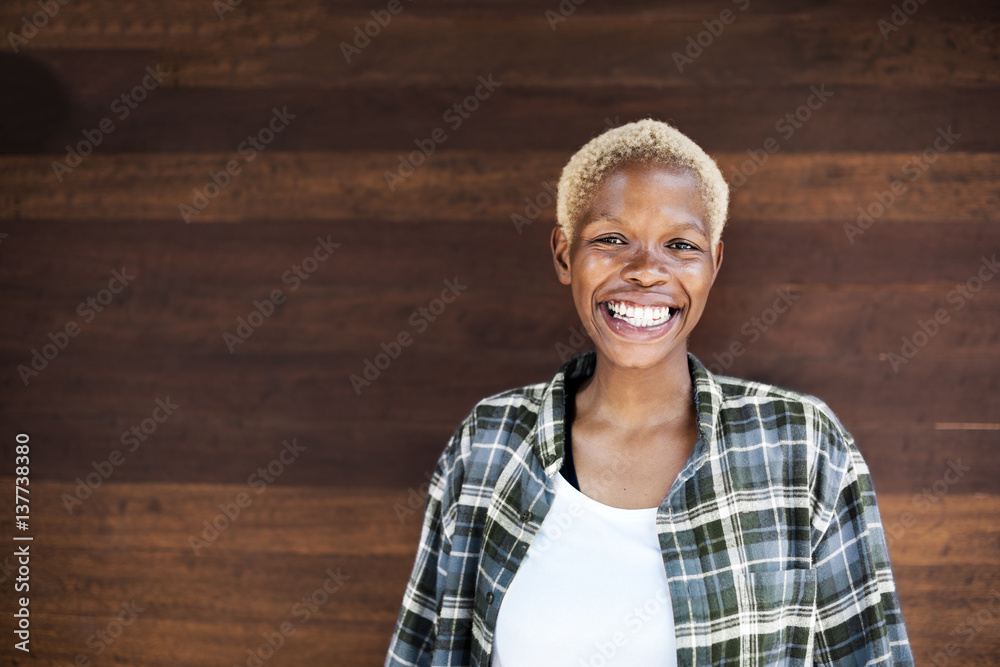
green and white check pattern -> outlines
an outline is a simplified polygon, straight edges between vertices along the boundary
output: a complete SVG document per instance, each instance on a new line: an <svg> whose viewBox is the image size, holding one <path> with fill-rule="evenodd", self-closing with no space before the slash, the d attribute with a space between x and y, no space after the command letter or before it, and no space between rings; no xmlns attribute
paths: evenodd
<svg viewBox="0 0 1000 667"><path fill-rule="evenodd" d="M700 435L689 460L659 508L656 521L673 608L679 665L913 665L913 660L893 580L884 533L868 468L849 434L827 405L818 398L765 384L711 374L690 352L688 358ZM438 460L429 489L418 551L384 665L489 667L498 609L554 498L554 481L564 458L565 377L585 378L595 372L596 352L587 351L566 362L551 381L505 391L480 401L460 424Z"/></svg>

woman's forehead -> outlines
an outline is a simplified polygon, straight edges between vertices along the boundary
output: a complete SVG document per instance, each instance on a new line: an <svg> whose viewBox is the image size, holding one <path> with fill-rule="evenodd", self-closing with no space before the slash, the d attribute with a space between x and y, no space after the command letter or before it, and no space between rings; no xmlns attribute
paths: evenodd
<svg viewBox="0 0 1000 667"><path fill-rule="evenodd" d="M583 225L603 220L627 223L622 214L629 205L654 206L667 217L678 218L678 222L696 223L700 231L708 232L707 211L700 190L697 176L689 170L661 165L641 165L609 173L596 187L587 212L582 221Z"/></svg>

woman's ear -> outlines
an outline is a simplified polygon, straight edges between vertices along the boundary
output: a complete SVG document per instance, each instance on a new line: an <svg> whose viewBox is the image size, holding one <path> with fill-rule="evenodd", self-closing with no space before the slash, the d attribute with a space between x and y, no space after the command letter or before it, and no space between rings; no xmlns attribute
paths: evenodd
<svg viewBox="0 0 1000 667"><path fill-rule="evenodd" d="M570 254L570 245L561 226L556 225L553 229L550 240L554 263L558 279L563 285L571 285Z"/></svg>
<svg viewBox="0 0 1000 667"><path fill-rule="evenodd" d="M712 283L713 285L720 269L723 259L723 243L720 239L715 248L714 257L714 267L712 279Z"/></svg>

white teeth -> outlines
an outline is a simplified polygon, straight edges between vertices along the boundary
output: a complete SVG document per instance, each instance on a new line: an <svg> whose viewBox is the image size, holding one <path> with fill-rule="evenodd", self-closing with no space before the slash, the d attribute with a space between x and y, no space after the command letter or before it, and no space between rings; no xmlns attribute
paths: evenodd
<svg viewBox="0 0 1000 667"><path fill-rule="evenodd" d="M672 311L665 307L649 307L619 302L609 302L609 307L614 317L621 319L636 327L647 327L659 325L669 320L672 316Z"/></svg>

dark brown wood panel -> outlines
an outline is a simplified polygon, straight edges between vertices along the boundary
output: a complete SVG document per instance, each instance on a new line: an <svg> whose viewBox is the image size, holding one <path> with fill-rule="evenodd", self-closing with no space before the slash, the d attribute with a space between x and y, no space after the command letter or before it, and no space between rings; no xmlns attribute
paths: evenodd
<svg viewBox="0 0 1000 667"><path fill-rule="evenodd" d="M116 481L161 481L181 478L200 483L243 481L275 458L285 441L293 438L308 450L307 466L292 466L282 482L289 485L318 484L353 487L377 484L407 486L423 484L452 432L476 400L469 397L467 409L460 404L431 421L399 421L389 424L358 418L337 411L308 413L290 417L279 413L258 415L238 413L223 421L201 412L184 411L184 421L171 432L163 429L133 450L120 442L121 434L145 417L113 419L111 415L90 412L44 411L34 412L20 411L15 426L32 433L45 433L47 463L38 474L45 478L69 480L85 479L101 467ZM941 478L950 460L975 463L975 468L963 477L962 492L988 492L994 488L998 469L995 454L998 427L996 421L966 421L970 418L943 413L935 421L915 423L904 419L874 424L858 420L849 408L839 412L869 464L880 487L892 492L917 491ZM117 449L124 460L109 474L105 463ZM153 410L156 398L180 401L176 395L165 394L149 399L144 407ZM371 467L372 459L381 461L379 467ZM190 460L199 461L193 469Z"/></svg>
<svg viewBox="0 0 1000 667"><path fill-rule="evenodd" d="M558 363L554 349L520 351L494 350L486 359L480 351L415 348L398 358L358 396L348 377L364 372L365 360L355 353L318 356L257 354L203 356L120 353L95 354L59 364L55 362L26 388L16 374L8 370L0 384L8 400L7 407L25 413L47 412L55 401L129 420L146 417L154 398L168 394L185 403L191 412L208 411L229 415L273 411L294 419L312 411L348 413L359 419L408 419L415 415L450 414L492 393L551 378ZM983 421L1000 407L999 378L991 372L995 357L936 357L924 350L897 373L880 359L795 356L786 353L743 355L738 374L821 396L847 419L863 423L896 422ZM941 378L959 381L969 394L956 403L952 387ZM451 379L446 387L437 385L439 375Z"/></svg>
<svg viewBox="0 0 1000 667"><path fill-rule="evenodd" d="M635 88L624 86L545 88L503 86L503 103L482 105L456 132L443 123L442 114L469 94L469 85L384 87L373 85L324 90L288 86L276 90L160 87L125 119L108 107L144 78L146 66L158 60L155 52L45 51L31 53L31 61L1 57L13 88L24 98L14 112L25 121L53 111L52 96L58 92L69 97L57 123L47 137L32 141L22 133L1 133L11 153L64 153L108 117L116 129L94 149L100 154L144 152L230 152L262 127L278 106L296 117L273 145L287 151L336 151L353 150L410 151L436 127L446 129L447 139L438 150L508 151L514 149L567 151L567 155L610 124L620 124L651 116L678 126L708 151L760 148L769 137L780 143L781 152L838 151L923 151L936 128L952 128L958 135L950 151L997 151L992 111L1000 105L998 89L916 86L898 87L889 95L879 87L838 84L822 88L830 97L825 106L813 112L798 110L810 99L812 84L727 87ZM798 112L807 122L792 125L785 116ZM309 130L350 126L351 132L313 131Z"/></svg>
<svg viewBox="0 0 1000 667"><path fill-rule="evenodd" d="M67 25L60 29L65 32L77 32L90 23L95 30L103 24L106 32L120 31L133 35L166 34L172 25L196 24L219 16L213 7L206 8L202 0L175 0L169 7L137 0L118 2L111 0L92 0L86 4L86 11L68 11L63 15ZM240 19L261 24L296 25L309 26L319 17L345 17L370 20L371 3L364 0L343 0L315 3L278 2L256 3L245 0L235 12L223 12L224 21ZM733 3L725 0L688 0L652 5L644 0L588 0L586 6L579 9L580 14L617 15L663 20L698 20L727 8L734 9ZM888 16L892 9L866 0L827 0L804 3L793 0L753 0L753 16L785 16L802 20L815 20L846 17L875 19ZM535 0L483 0L457 4L451 0L422 0L419 5L419 16L442 17L516 16L538 19L547 25L544 14L547 9L558 10L558 4L540 4ZM1000 11L990 0L959 0L949 3L923 4L919 17L962 21L972 21L1000 18ZM37 6L29 0L8 0L1 15L5 22L19 23L21 15L37 11ZM184 36L180 28L174 28L178 37Z"/></svg>
<svg viewBox="0 0 1000 667"><path fill-rule="evenodd" d="M85 480L100 469L116 482L158 482L181 479L196 483L243 483L261 467L266 467L281 451L283 441L293 439L306 449L302 466L292 465L282 477L281 484L290 486L327 484L338 488L393 484L403 489L423 485L456 426L477 401L469 394L466 408L455 401L455 408L436 416L433 421L397 421L387 424L333 410L289 416L278 413L248 414L240 412L223 421L205 412L191 413L183 403L184 420L176 428L160 430L133 451L120 443L121 434L145 416L114 419L111 414L92 412L73 413L62 410L19 412L14 426L31 433L45 433L45 465L37 472L40 479ZM975 467L964 473L957 493L993 492L1000 469L996 455L998 422L966 421L970 418L943 413L935 421L915 423L902 418L873 424L859 421L848 407L837 415L844 420L870 467L878 489L894 493L918 492L943 478L950 461ZM117 449L124 459L111 472L106 464ZM151 411L159 395L140 406Z"/></svg>
<svg viewBox="0 0 1000 667"><path fill-rule="evenodd" d="M119 450L125 459L114 471L115 480L241 481L276 457L284 439L296 438L307 450L301 466L291 464L281 484L420 484L455 427L481 397L552 376L559 363L555 350L490 353L493 363L451 350L414 350L402 356L358 396L348 376L365 372L360 357L282 358L233 358L176 356L154 359L118 354L97 355L48 369L31 387L15 389L16 377L5 380L6 411L19 416L6 429L22 429L45 441L52 462L38 469L37 476L69 480L87 477ZM879 359L818 359L780 354L744 356L726 372L821 396L854 434L863 452L873 460L879 484L893 490L915 491L939 478L950 457L974 462L977 468L964 492L991 490L995 484L997 465L994 455L999 411L995 358L940 359L922 353L897 374ZM121 435L150 416L158 400L168 398L181 408L142 443L122 442ZM447 391L433 383L435 374L449 379ZM954 386L961 386L968 394L955 401ZM370 461L377 456L382 463L372 468ZM975 430L955 430L956 423ZM393 427L372 425L382 420Z"/></svg>
<svg viewBox="0 0 1000 667"><path fill-rule="evenodd" d="M103 17L53 23L52 29L39 32L30 45L35 50L115 48L125 50L159 50L158 63L174 74L172 86L246 88L301 86L328 88L357 84L476 85L477 76L493 74L500 82L523 86L554 87L569 85L722 85L827 84L995 86L1000 80L999 70L981 65L998 57L989 23L957 21L909 21L897 39L885 39L875 20L842 18L803 21L795 17L738 17L689 64L678 67L672 54L687 49L688 39L707 29L701 21L716 19L720 10L684 20L576 15L553 32L541 12L533 18L422 18L403 12L348 64L339 43L352 38L359 19L329 17L312 5L295 9L286 5L271 13L234 12L230 19L220 21L202 4L196 14L128 23ZM4 24L18 24L23 13L14 12ZM105 11L117 14L119 10L109 3Z"/></svg>
<svg viewBox="0 0 1000 667"><path fill-rule="evenodd" d="M0 340L0 351L14 363L28 363L33 351L53 343L50 334L64 342L69 359L120 351L158 350L162 355L193 354L253 354L323 355L332 351L369 356L381 343L394 341L404 331L423 349L475 349L484 352L551 349L558 360L557 344L567 345L572 333L566 323L583 332L568 290L553 278L550 284L495 286L474 276L447 275L435 286L398 290L383 296L376 287L304 285L295 291L282 282L251 288L196 288L168 291L137 279L127 295L97 313L86 300L94 294L47 294L68 304L61 313L54 309L40 312L30 288L12 292L6 307L24 323L19 333ZM761 286L715 285L704 317L693 337L699 348L723 354L736 345L736 354L773 356L784 350L795 355L823 357L829 354L831 344L842 354L869 360L899 349L916 334L921 354L939 358L1000 357L1000 280L983 282L979 292L970 292L966 280L899 286L818 285L791 283ZM461 288L451 307L436 317L426 308L444 292L450 300L455 294L450 285ZM81 332L69 339L62 331L71 319ZM254 329L248 324L263 311L274 314ZM274 288L283 291L278 306L270 298ZM968 275L974 278L981 261L969 264ZM244 343L231 338L253 331ZM170 324L178 321L189 321L185 327ZM84 302L82 318L75 308Z"/></svg>
<svg viewBox="0 0 1000 667"><path fill-rule="evenodd" d="M52 0L60 9L15 53L9 37L42 9L38 0L0 2L0 357L0 449L9 475L14 433L32 434L32 657L0 645L4 664L240 665L335 568L351 577L265 665L381 665L419 538L423 486L456 424L486 395L551 378L568 353L585 349L568 289L555 281L548 242L555 209L547 194L574 150L607 127L652 115L675 124L712 154L734 187L723 268L689 348L712 369L816 395L828 403L853 435L875 482L917 664L994 665L1000 662L1000 626L989 604L1000 589L1000 385L1000 299L992 259L1000 249L1000 136L995 121L1000 92L1000 4L979 0L953 2L588 0L556 24L549 20L569 2L403 0L404 9L347 64L340 46L385 3L244 0L220 18L211 0ZM305 447L215 540L195 554L189 540L274 460L286 439ZM221 335L277 287L289 297L232 355ZM349 380L402 331L415 339L359 396ZM384 178L438 126L448 137L393 193ZM242 170L186 224L179 210L234 158ZM285 107L295 117L250 163L237 147ZM420 333L409 315L438 296L447 279L469 287ZM167 397L180 408L132 451L120 439ZM341 246L294 291L283 279L323 238ZM144 611L99 657L94 639L133 598ZM480 75L501 83L455 128L443 112L473 94ZM107 117L115 126L70 172L52 169ZM123 117L111 105L157 67L169 74ZM17 370L40 348L53 356L26 387ZM0 493L0 534L13 533L10 493ZM136 276L120 294L105 293L114 270ZM728 8L735 20L706 43L708 26ZM97 296L111 302L90 320L76 308ZM786 313L771 312L778 289L798 297ZM950 318L923 341L921 329L940 309ZM748 162L772 138L777 151L758 167ZM814 87L830 98L817 108L802 107ZM894 179L907 188L878 213ZM688 63L675 60L699 36L704 41ZM53 355L68 322L81 331ZM10 563L0 555L0 585L9 586ZM859 208L873 212L870 227L858 226ZM0 631L11 637L9 610Z"/></svg>
<svg viewBox="0 0 1000 667"><path fill-rule="evenodd" d="M0 351L9 364L29 366L36 353L51 354L62 344L65 359L156 349L160 356L217 355L252 356L262 354L324 356L333 351L363 359L404 336L402 347L438 352L467 348L483 354L524 350L553 351L552 361L559 359L561 346L579 346L572 332L585 333L567 290L559 283L496 287L473 276L450 276L429 288L400 289L386 296L371 288L312 285L294 291L284 283L248 289L166 290L138 282L113 305L98 312L88 304L93 295L65 295L63 311L36 309L37 299L27 290L13 292L6 305L23 324L21 330L0 340ZM934 284L863 288L789 283L747 287L725 284L714 287L707 310L691 342L720 373L745 355L773 358L784 352L797 357L826 358L832 349L846 358L885 361L890 353L920 354L920 359L1000 358L1000 281L973 282L982 288L976 293L969 291L967 280ZM443 293L455 302L437 316L427 310ZM895 369L914 364L908 358L886 362ZM275 289L281 290L278 306L271 299ZM73 338L65 333L67 326L80 332ZM971 265L969 275L975 277L980 263Z"/></svg>
<svg viewBox="0 0 1000 667"><path fill-rule="evenodd" d="M271 489L259 496L212 542L196 555L188 543L195 524L218 513L217 507L245 486L127 485L111 483L92 500L85 513L70 517L49 502L37 517L37 557L32 561L37 603L33 616L40 637L32 664L70 664L80 652L94 659L95 633L113 623L125 604L136 611L136 618L106 650L121 663L214 665L237 662L285 621L297 630L275 655L273 664L331 663L336 664L376 664L385 651L417 545L420 529L419 512L400 521L392 509L400 500L400 492L387 489L362 489L346 492L327 488ZM967 641L970 620L986 607L1000 582L999 520L1000 500L995 496L972 496L946 492L921 505L906 495L880 494L880 510L889 538L894 572L914 648L918 655L939 651L949 640L960 643L964 664L988 664L1000 636L995 625L980 619L977 632ZM329 572L339 576L340 586L333 595L315 597L314 609L294 606L322 586ZM72 491L69 484L41 484L35 487L42 498ZM375 541L383 547L373 551L357 548ZM950 604L959 595L967 606ZM903 528L899 518L910 514Z"/></svg>
<svg viewBox="0 0 1000 667"><path fill-rule="evenodd" d="M0 157L0 178L10 188L0 194L0 218L135 222L161 220L193 224L239 221L249 217L279 222L305 218L335 220L375 218L386 221L497 221L525 211L524 197L537 198L546 191L545 184L557 182L566 154L539 151L484 154L455 150L433 155L390 191L385 174L397 174L403 156L397 153L307 153L265 152L255 154L252 162L241 162L240 154L154 154L92 155L58 184L50 156ZM1000 203L1000 159L989 153L934 153L933 164L924 163L919 155L833 153L773 154L732 197L731 216L745 220L817 222L835 220L858 224L858 207L875 211L870 227L886 221L945 222L987 222ZM205 198L196 210L196 189L204 195L206 184L215 187L210 175L225 169L229 161L236 161L241 169L214 198ZM713 155L728 180L748 157L742 152ZM905 187L897 197L888 191L893 180ZM938 134L932 127L925 138L930 148ZM891 201L887 208L876 199Z"/></svg>
<svg viewBox="0 0 1000 667"><path fill-rule="evenodd" d="M279 287L296 296L281 277L313 252L320 238L342 245L300 287L351 287L358 290L388 290L400 285L433 290L447 277L468 276L480 286L519 287L530 285L545 293L557 285L548 242L555 218L550 205L533 223L516 229L509 214L493 221L386 223L371 219L329 220L245 221L238 225L182 225L171 220L77 223L50 220L7 220L0 224L7 235L0 244L4 259L0 266L0 287L12 297L51 294L53 299L40 300L28 311L10 310L27 318L29 313L48 312L56 324L74 316L78 302L106 287L113 270L124 268L138 276L133 286L181 294L242 288L255 295ZM995 222L961 223L879 222L850 244L842 222L771 222L733 217L724 230L724 262L716 284L766 287L785 284L860 290L859 298L880 288L935 290L971 278L983 258L1000 252L1000 227ZM525 190L510 198L511 212L525 208L525 197L535 198L538 193Z"/></svg>

